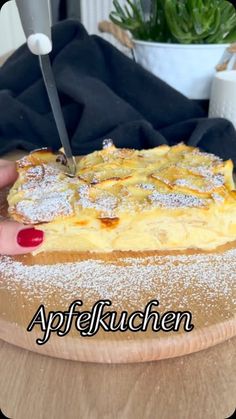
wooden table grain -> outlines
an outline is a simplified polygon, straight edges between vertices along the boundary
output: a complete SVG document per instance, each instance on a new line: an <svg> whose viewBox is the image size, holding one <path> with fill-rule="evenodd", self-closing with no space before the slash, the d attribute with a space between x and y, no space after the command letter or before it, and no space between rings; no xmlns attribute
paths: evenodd
<svg viewBox="0 0 236 419"><path fill-rule="evenodd" d="M141 364L113 365L91 364L62 360L38 355L2 342L0 346L0 365L1 371L0 394L1 409L7 417L14 419L147 419L224 419L231 416L236 406L236 337L207 350L182 357L155 362Z"/></svg>

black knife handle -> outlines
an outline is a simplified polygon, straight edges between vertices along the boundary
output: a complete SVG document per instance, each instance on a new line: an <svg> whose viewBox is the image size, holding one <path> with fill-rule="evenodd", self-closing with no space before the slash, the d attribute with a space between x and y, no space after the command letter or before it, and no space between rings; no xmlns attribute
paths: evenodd
<svg viewBox="0 0 236 419"><path fill-rule="evenodd" d="M0 0L0 11L1 9L5 3L9 2L7 1L12 1L10 0Z"/></svg>

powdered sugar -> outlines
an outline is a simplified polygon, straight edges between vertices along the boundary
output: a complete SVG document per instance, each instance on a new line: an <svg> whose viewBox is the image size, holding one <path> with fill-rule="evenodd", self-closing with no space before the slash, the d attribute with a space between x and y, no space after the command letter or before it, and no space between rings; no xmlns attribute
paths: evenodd
<svg viewBox="0 0 236 419"><path fill-rule="evenodd" d="M144 190L154 190L155 188L155 186L153 184L149 183L141 183L137 185L138 187Z"/></svg>
<svg viewBox="0 0 236 419"><path fill-rule="evenodd" d="M219 157L212 153L205 152L200 150L196 148L191 152L196 155L199 155L201 158L204 157L208 160L211 160L212 164L219 164L223 162L223 160Z"/></svg>
<svg viewBox="0 0 236 419"><path fill-rule="evenodd" d="M55 219L56 216L67 216L73 214L73 208L70 202L73 195L72 191L69 190L67 191L51 193L49 196L45 195L41 200L30 201L32 200L22 200L16 205L16 209L19 214L24 218L32 220L32 223L36 224L42 222L49 222Z"/></svg>
<svg viewBox="0 0 236 419"><path fill-rule="evenodd" d="M21 291L29 301L36 296L43 301L55 295L60 296L59 301L64 302L72 302L73 298L83 298L84 300L109 299L118 307L139 307L140 300L144 294L150 299L157 298L166 309L189 309L193 304L210 315L212 309L222 296L229 306L235 303L236 257L236 249L232 249L223 253L161 256L150 256L138 258L131 257L122 259L122 264L118 259L108 262L98 259L93 259L70 263L58 263L54 265L37 265L27 266L22 262L17 262L10 257L0 256L1 288L6 288L13 293ZM206 315L206 325L209 319Z"/></svg>
<svg viewBox="0 0 236 419"><path fill-rule="evenodd" d="M78 203L82 208L86 208L95 209L101 212L101 216L113 218L115 216L114 214L114 210L117 205L118 201L116 197L113 195L106 192L100 192L100 196L97 197L96 200L91 200L90 195L90 189L88 185L81 185L78 190L80 198L79 197Z"/></svg>
<svg viewBox="0 0 236 419"><path fill-rule="evenodd" d="M103 149L106 149L110 147L114 146L113 140L111 139L107 139L103 140Z"/></svg>
<svg viewBox="0 0 236 419"><path fill-rule="evenodd" d="M209 201L210 200L199 198L194 196L177 193L162 193L155 191L148 197L152 203L156 205L156 206L168 208L180 208L191 207L189 208L198 207L202 207L206 206Z"/></svg>
<svg viewBox="0 0 236 419"><path fill-rule="evenodd" d="M215 202L219 204L222 204L224 201L224 197L223 197L220 195L216 193L213 193L212 196Z"/></svg>
<svg viewBox="0 0 236 419"><path fill-rule="evenodd" d="M211 191L221 187L224 185L224 177L221 175L216 175L214 176L205 178L201 185L196 184L191 178L187 179L183 179L183 178L178 179L173 183L177 186L185 187L190 189L191 190L195 190L199 192L211 192Z"/></svg>

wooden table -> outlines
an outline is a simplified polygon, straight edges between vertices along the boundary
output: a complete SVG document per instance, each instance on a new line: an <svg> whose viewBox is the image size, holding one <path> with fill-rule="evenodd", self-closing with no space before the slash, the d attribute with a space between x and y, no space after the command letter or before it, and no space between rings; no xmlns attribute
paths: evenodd
<svg viewBox="0 0 236 419"><path fill-rule="evenodd" d="M1 371L0 400L2 410L9 418L18 419L120 419L216 419L228 418L234 411L236 404L236 337L210 349L183 357L144 364L114 365L91 364L60 360L42 356L26 351L2 342L0 348L0 367Z"/></svg>

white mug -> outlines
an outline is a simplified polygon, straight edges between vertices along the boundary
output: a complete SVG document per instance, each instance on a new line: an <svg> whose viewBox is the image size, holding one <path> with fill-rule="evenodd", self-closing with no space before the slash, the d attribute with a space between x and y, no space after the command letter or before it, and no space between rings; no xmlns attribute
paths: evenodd
<svg viewBox="0 0 236 419"><path fill-rule="evenodd" d="M227 119L231 121L236 129L236 69L231 71L221 71L216 74L212 84L209 112L209 117L222 117Z"/></svg>

